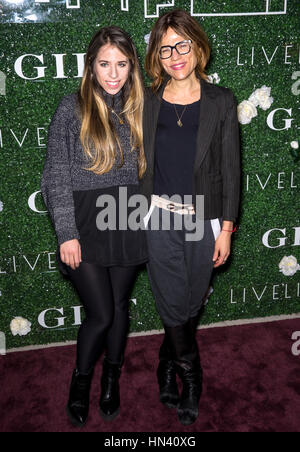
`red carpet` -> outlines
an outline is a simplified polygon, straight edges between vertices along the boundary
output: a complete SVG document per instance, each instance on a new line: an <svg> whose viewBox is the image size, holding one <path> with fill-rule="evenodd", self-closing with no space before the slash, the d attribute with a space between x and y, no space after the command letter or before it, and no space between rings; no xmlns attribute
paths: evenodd
<svg viewBox="0 0 300 452"><path fill-rule="evenodd" d="M111 423L106 423L99 417L97 408L100 391L100 381L101 365L97 366L93 382L89 423L82 431L93 432L300 432L300 357L292 354L292 333L300 330L300 319L268 323L207 329L197 332L205 378L203 395L201 401L199 418L195 424L189 427L183 427L177 420L176 410L170 410L161 405L158 399L156 379L157 356L162 337L154 335L129 339L124 370L121 381L122 406L120 416ZM0 432L71 432L77 430L70 425L65 413L65 407L75 356L75 345L35 351L12 353L0 358L0 385L1 389L0 412Z"/></svg>

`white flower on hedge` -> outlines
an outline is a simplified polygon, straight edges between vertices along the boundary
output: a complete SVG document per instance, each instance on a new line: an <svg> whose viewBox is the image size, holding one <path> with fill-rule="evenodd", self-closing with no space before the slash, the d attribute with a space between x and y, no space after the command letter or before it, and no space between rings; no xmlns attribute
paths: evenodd
<svg viewBox="0 0 300 452"><path fill-rule="evenodd" d="M23 336L24 336L28 334L31 330L31 324L28 320L21 317L17 317L13 319L10 324L10 328L13 336L18 336L16 335Z"/></svg>
<svg viewBox="0 0 300 452"><path fill-rule="evenodd" d="M150 33L144 36L145 43L147 44L147 50L149 45L151 35L151 31Z"/></svg>
<svg viewBox="0 0 300 452"><path fill-rule="evenodd" d="M282 260L281 260L279 264L280 272L281 272L286 276L293 276L299 269L300 271L300 266L297 262L297 260L294 256L290 255L292 256L284 256Z"/></svg>
<svg viewBox="0 0 300 452"><path fill-rule="evenodd" d="M258 114L256 106L250 101L246 100L239 104L237 109L238 111L238 118L240 123L244 125L246 124L250 124L253 118L257 116Z"/></svg>
<svg viewBox="0 0 300 452"><path fill-rule="evenodd" d="M3 203L4 202L0 201L0 212L4 211L3 210Z"/></svg>
<svg viewBox="0 0 300 452"><path fill-rule="evenodd" d="M271 106L273 104L274 100L271 96L270 98L271 92L271 88L264 85L260 88L258 89L250 96L249 101L253 103L256 107L258 106L264 110L264 111L268 110Z"/></svg>
<svg viewBox="0 0 300 452"><path fill-rule="evenodd" d="M293 141L292 143L291 141L291 146L292 148L297 150L298 148L299 150L299 142L297 141Z"/></svg>
<svg viewBox="0 0 300 452"><path fill-rule="evenodd" d="M221 79L220 78L218 74L216 73L213 74L208 76L209 82L213 84L219 84Z"/></svg>

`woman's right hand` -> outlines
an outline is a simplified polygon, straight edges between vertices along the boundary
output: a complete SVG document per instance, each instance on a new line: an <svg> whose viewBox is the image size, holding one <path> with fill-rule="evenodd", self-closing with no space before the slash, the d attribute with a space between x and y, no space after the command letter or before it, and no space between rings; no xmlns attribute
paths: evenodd
<svg viewBox="0 0 300 452"><path fill-rule="evenodd" d="M79 266L82 261L81 250L81 246L78 240L74 239L63 243L60 247L60 257L63 263L64 263L69 266L74 270L79 267Z"/></svg>

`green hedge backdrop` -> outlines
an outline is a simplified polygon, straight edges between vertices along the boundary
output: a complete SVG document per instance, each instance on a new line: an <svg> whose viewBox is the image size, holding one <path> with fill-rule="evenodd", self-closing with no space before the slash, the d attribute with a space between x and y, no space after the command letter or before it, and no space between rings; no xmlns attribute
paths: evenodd
<svg viewBox="0 0 300 452"><path fill-rule="evenodd" d="M143 68L148 35L158 16L173 7L180 7L192 13L202 25L209 36L213 51L207 74L218 74L219 84L231 88L240 102L247 100L254 91L264 85L270 88L274 103L265 111L258 107L258 116L246 125L241 125L243 178L241 211L237 231L234 235L231 258L225 267L216 271L212 282L214 291L209 300L202 320L203 324L226 320L261 317L300 312L300 295L299 270L287 276L280 272L279 264L284 256L292 256L300 263L299 178L299 149L293 149L290 143L299 139L300 51L299 32L300 0L205 1L201 0L82 0L16 1L0 0L0 172L1 176L0 199L0 330L6 335L7 348L75 340L83 311L76 293L69 282L57 271L55 260L56 238L40 192L40 182L46 150L47 130L52 116L61 98L77 89L80 82L83 57L92 36L102 26L119 25L128 31L136 44ZM133 290L131 306L132 331L161 329L146 272L142 271ZM12 336L9 322L18 315L32 322L31 332L25 336Z"/></svg>

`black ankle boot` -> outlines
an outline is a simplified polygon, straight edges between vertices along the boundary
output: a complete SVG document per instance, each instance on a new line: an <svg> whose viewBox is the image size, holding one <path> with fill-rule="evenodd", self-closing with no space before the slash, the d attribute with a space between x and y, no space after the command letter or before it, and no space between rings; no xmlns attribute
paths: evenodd
<svg viewBox="0 0 300 452"><path fill-rule="evenodd" d="M93 369L89 374L85 375L79 373L76 368L73 373L70 389L69 399L67 407L67 414L72 424L76 427L83 427L86 423L88 417L89 409L90 395L90 391L93 374Z"/></svg>
<svg viewBox="0 0 300 452"><path fill-rule="evenodd" d="M169 408L176 408L179 402L179 395L177 383L176 378L176 369L174 360L173 355L168 343L166 335L164 341L161 347L159 357L160 360L157 372L157 375L160 393L160 401Z"/></svg>
<svg viewBox="0 0 300 452"><path fill-rule="evenodd" d="M101 380L101 389L100 407L99 409L101 417L105 420L108 421L114 420L120 412L120 393L119 380L121 373L121 365L112 363L106 358L104 358L103 367L103 372Z"/></svg>
<svg viewBox="0 0 300 452"><path fill-rule="evenodd" d="M199 403L202 392L202 371L200 361L199 353L195 337L195 330L192 330L190 320L186 324L171 328L166 328L166 332L171 343L174 349L176 370L183 384L183 388L179 404L177 410L179 421L184 425L191 425L196 421L199 411Z"/></svg>

